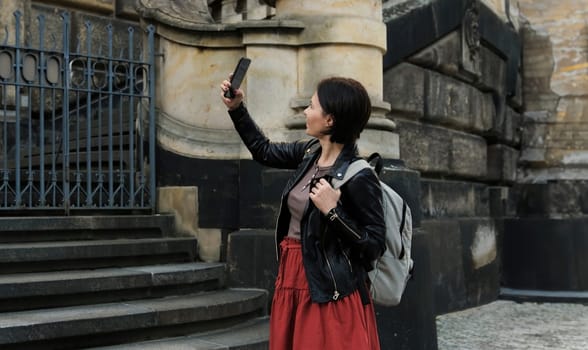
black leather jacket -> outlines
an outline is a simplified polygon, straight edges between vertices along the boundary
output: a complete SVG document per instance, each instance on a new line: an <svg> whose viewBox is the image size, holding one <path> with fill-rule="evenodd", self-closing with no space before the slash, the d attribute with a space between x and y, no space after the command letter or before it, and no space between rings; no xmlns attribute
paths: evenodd
<svg viewBox="0 0 588 350"><path fill-rule="evenodd" d="M381 188L378 179L372 171L365 169L348 181L341 189L341 196L337 207L327 215L323 215L310 200L301 220L301 241L304 266L312 300L319 303L339 300L359 289L364 303L369 303L366 283L367 273L372 267L371 262L382 254L385 248L385 223L383 213ZM238 133L256 161L270 167L296 170L287 183L281 197L281 203L276 230L276 250L279 255L279 243L287 233L290 219L290 213L286 205L288 194L320 156L320 145L317 139L303 140L287 143L273 143L263 133L251 118L243 104L229 113ZM345 146L336 161L329 175L335 178L342 178L350 162L358 158L357 148L354 144Z"/></svg>

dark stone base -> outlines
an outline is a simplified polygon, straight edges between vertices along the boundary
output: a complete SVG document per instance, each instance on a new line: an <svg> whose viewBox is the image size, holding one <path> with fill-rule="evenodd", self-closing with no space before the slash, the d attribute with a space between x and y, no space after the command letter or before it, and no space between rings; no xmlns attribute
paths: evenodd
<svg viewBox="0 0 588 350"><path fill-rule="evenodd" d="M269 294L268 303L268 310L270 310L272 297L274 292L274 283L277 276L278 266L276 255L274 231L266 230L242 230L231 233L228 240L227 267L228 277L227 283L230 287L245 288L259 288L268 290Z"/></svg>
<svg viewBox="0 0 588 350"><path fill-rule="evenodd" d="M157 157L157 186L198 186L199 215L199 228L221 228L234 230L241 227L258 228L274 230L279 209L280 195L287 181L292 174L292 170L276 169L265 167L252 160L221 160L189 158L158 148ZM413 226L418 227L421 219L420 190L419 173L401 166L392 166L390 160L385 160L385 166L381 174L381 179L392 187L406 200L412 211Z"/></svg>
<svg viewBox="0 0 588 350"><path fill-rule="evenodd" d="M517 215L523 217L581 217L588 214L588 180L559 180L542 183L526 183L513 186L513 193L517 201Z"/></svg>
<svg viewBox="0 0 588 350"><path fill-rule="evenodd" d="M525 219L510 219L504 221L503 256L503 285L507 288L533 290L558 291L588 291L588 229L588 217L580 218L558 219L529 218Z"/></svg>
<svg viewBox="0 0 588 350"><path fill-rule="evenodd" d="M395 307L376 307L376 312L381 345L381 349L396 349L437 350L437 345L435 316L433 312L433 298L432 294L429 253L426 234L416 230L413 240L413 257L415 261L415 275L408 285L401 303ZM242 230L231 234L229 239L228 254L228 265L229 285L233 287L251 287L267 289L270 293L269 302L270 306L274 288L274 283L277 273L277 263L275 257L274 235L272 231L262 230Z"/></svg>
<svg viewBox="0 0 588 350"><path fill-rule="evenodd" d="M495 251L495 257L491 262L478 266L472 250L477 240L484 236L484 232L493 232L498 243L499 233L493 221L485 218L461 218L452 220L425 220L422 227L427 233L427 237L431 258L432 289L433 288L435 315L443 314L481 305L496 300L499 294L499 253Z"/></svg>
<svg viewBox="0 0 588 350"><path fill-rule="evenodd" d="M157 186L198 186L198 199L199 211L198 225L202 228L223 228L235 230L239 227L238 205L239 185L239 160L215 160L188 158L157 147Z"/></svg>

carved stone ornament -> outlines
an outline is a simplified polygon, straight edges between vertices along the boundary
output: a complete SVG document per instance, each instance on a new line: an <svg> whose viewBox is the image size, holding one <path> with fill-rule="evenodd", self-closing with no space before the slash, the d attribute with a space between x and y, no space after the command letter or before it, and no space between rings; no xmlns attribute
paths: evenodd
<svg viewBox="0 0 588 350"><path fill-rule="evenodd" d="M463 24L464 22L465 37L468 48L470 51L470 56L472 60L476 59L479 53L480 49L480 42L479 19L479 12L477 2L474 1L471 8L466 11Z"/></svg>
<svg viewBox="0 0 588 350"><path fill-rule="evenodd" d="M474 74L479 74L479 60L481 44L480 45L479 12L479 5L478 0L473 0L464 15L462 23L462 64L464 69Z"/></svg>
<svg viewBox="0 0 588 350"><path fill-rule="evenodd" d="M150 18L162 23L177 27L189 27L193 24L212 24L214 21L209 11L207 0L137 0L137 10L143 18Z"/></svg>

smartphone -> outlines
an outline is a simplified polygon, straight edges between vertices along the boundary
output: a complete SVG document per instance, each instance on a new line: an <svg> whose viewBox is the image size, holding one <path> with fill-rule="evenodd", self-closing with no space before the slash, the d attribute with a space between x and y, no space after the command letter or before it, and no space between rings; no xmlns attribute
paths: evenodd
<svg viewBox="0 0 588 350"><path fill-rule="evenodd" d="M245 77L245 75L251 62L250 58L241 57L233 73L231 80L231 87L225 92L224 96L231 99L235 97L235 92L240 86Z"/></svg>

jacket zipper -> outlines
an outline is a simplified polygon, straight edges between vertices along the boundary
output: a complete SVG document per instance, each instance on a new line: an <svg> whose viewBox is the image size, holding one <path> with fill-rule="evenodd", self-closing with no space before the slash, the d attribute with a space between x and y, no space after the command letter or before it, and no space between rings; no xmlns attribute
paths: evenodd
<svg viewBox="0 0 588 350"><path fill-rule="evenodd" d="M279 261L280 252L279 245L277 239L278 234L277 229L278 229L279 219L281 214L282 208L282 204L280 204L280 207L277 218L276 217L276 222L274 234L274 244L276 261Z"/></svg>
<svg viewBox="0 0 588 350"><path fill-rule="evenodd" d="M332 268L330 262L324 249L323 247L322 251L326 261L328 267L330 272L334 287L334 292L332 298L332 299L336 301L339 298L340 294L338 291L337 285L336 282Z"/></svg>
<svg viewBox="0 0 588 350"><path fill-rule="evenodd" d="M334 213L329 216L329 220L332 221L336 220L340 223L350 232L351 232L359 241L362 237L352 229L342 220L340 218L337 214L338 213Z"/></svg>

